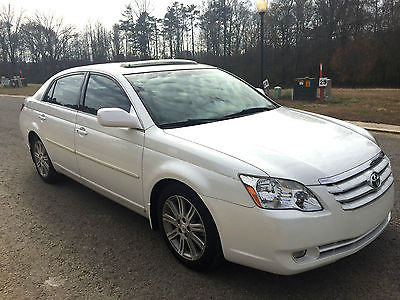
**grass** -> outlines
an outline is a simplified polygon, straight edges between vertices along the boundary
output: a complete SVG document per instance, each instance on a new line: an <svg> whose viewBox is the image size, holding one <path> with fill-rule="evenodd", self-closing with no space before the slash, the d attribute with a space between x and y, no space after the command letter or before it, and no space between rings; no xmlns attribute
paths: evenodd
<svg viewBox="0 0 400 300"><path fill-rule="evenodd" d="M279 103L285 106L326 115L345 120L361 121L366 122L382 123L396 125L400 125L400 89L346 89L334 88L332 91L332 100L328 102L317 100L313 101L297 100L291 101L291 90L283 90L281 99L274 99ZM274 93L270 92L271 96Z"/></svg>
<svg viewBox="0 0 400 300"><path fill-rule="evenodd" d="M291 89L282 90L282 97L274 100L285 106L326 115L345 120L370 122L396 125L400 125L400 89L346 89L334 88L332 91L332 100L328 102L316 100L315 101L295 100L291 101ZM23 95L28 96L32 95L40 88L41 84L30 84L26 87L20 88L0 88L0 94L17 95ZM270 95L273 95L273 91L270 91Z"/></svg>
<svg viewBox="0 0 400 300"><path fill-rule="evenodd" d="M26 87L18 88L0 87L0 94L12 95L16 95L31 96L41 87L41 84L28 84L28 86Z"/></svg>

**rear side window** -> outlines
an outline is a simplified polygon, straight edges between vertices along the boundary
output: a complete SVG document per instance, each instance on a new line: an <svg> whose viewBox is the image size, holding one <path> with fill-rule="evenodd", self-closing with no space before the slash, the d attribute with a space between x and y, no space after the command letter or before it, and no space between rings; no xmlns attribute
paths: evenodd
<svg viewBox="0 0 400 300"><path fill-rule="evenodd" d="M53 95L54 89L56 82L57 81L54 81L46 94L43 99L44 101L49 102L53 102Z"/></svg>
<svg viewBox="0 0 400 300"><path fill-rule="evenodd" d="M76 75L71 75L58 79L52 86L44 98L44 102L45 101L76 109L80 95L83 82L84 78L84 74L74 74Z"/></svg>
<svg viewBox="0 0 400 300"><path fill-rule="evenodd" d="M97 110L101 108L120 108L130 113L131 102L126 95L116 83L112 80L104 76L93 74L91 74L88 83L84 103L82 110L85 112L93 114L97 114Z"/></svg>

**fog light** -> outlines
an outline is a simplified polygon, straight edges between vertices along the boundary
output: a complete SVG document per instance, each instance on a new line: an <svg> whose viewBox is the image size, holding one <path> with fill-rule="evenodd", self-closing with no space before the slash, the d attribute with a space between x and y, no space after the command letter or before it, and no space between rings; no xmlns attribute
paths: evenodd
<svg viewBox="0 0 400 300"><path fill-rule="evenodd" d="M298 259L304 257L307 251L308 250L302 250L300 251L294 252L292 256L293 256L294 259Z"/></svg>

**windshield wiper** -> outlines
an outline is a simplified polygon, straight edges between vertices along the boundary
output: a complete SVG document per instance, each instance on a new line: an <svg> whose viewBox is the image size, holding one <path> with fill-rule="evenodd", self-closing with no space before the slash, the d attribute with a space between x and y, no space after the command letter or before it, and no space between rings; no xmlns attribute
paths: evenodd
<svg viewBox="0 0 400 300"><path fill-rule="evenodd" d="M159 124L159 127L163 129L169 129L181 127L191 126L203 124L218 121L229 119L242 116L249 115L260 112L267 111L274 109L275 108L265 107L255 107L251 108L245 109L244 110L234 113L223 116L219 118L208 118L192 119L188 119L184 121L183 121L168 123Z"/></svg>
<svg viewBox="0 0 400 300"><path fill-rule="evenodd" d="M202 119L188 119L184 121L175 122L169 123L164 123L159 125L160 128L164 129L168 129L180 127L190 126L203 124L211 122L223 120L220 118L204 118Z"/></svg>
<svg viewBox="0 0 400 300"><path fill-rule="evenodd" d="M255 107L251 108L248 108L238 112L226 115L220 119L228 119L243 116L250 115L256 113L267 111L274 109L275 108L267 107Z"/></svg>

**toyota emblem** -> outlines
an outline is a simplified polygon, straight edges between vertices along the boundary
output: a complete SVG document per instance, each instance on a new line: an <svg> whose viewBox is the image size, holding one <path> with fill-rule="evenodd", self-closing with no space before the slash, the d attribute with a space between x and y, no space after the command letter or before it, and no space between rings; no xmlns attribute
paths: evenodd
<svg viewBox="0 0 400 300"><path fill-rule="evenodd" d="M368 183L372 188L377 189L381 186L381 181L380 176L377 172L373 172L370 176L368 182Z"/></svg>

